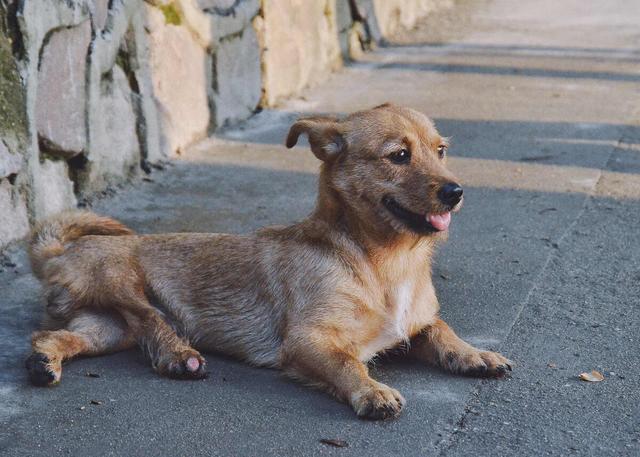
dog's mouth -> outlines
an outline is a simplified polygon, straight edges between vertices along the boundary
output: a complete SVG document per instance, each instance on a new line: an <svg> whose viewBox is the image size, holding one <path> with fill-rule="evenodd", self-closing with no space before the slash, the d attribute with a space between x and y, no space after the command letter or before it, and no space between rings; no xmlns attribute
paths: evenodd
<svg viewBox="0 0 640 457"><path fill-rule="evenodd" d="M382 200L383 205L398 219L410 228L414 232L422 234L434 233L448 230L451 219L451 211L436 214L434 213L424 214L416 213L400 205L396 200L389 196L385 196Z"/></svg>

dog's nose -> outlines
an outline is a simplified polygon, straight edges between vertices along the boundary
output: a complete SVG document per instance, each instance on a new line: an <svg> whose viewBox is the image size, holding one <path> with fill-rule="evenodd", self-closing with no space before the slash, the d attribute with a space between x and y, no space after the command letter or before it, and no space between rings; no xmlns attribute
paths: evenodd
<svg viewBox="0 0 640 457"><path fill-rule="evenodd" d="M439 191L438 194L439 199L446 205L448 205L452 207L456 205L461 201L463 194L463 190L461 186L456 183L451 182L443 185Z"/></svg>

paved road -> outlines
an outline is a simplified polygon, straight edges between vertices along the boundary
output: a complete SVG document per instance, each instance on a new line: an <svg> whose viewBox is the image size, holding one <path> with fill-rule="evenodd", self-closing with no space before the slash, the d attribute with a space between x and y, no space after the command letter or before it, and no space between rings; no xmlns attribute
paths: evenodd
<svg viewBox="0 0 640 457"><path fill-rule="evenodd" d="M303 217L313 207L318 163L303 147L289 151L280 145L289 122L300 112L345 112L391 100L421 109L436 119L440 131L452 138L453 167L466 185L465 209L453 220L450 241L438 256L434 274L445 317L460 334L477 345L500 350L519 363L510 380L482 381L452 376L402 360L382 361L372 368L375 377L399 389L409 402L405 414L397 421L378 423L358 421L346 405L285 380L274 371L253 369L231 360L209 354L212 376L203 382L180 382L157 378L137 351L74 362L66 366L61 385L48 390L28 387L22 368L28 335L39 319L38 288L19 249L8 252L0 278L0 335L4 350L0 356L0 455L55 455L294 455L640 455L639 337L640 319L640 84L640 5L633 2L483 0L432 18L413 38L421 43L382 48L304 95L202 144L152 178L95 203L96 210L116 216L142 232L181 231L247 232L265 224L284 223ZM581 383L576 375L595 368L605 374L601 383ZM348 448L332 448L318 442L323 437L348 441Z"/></svg>

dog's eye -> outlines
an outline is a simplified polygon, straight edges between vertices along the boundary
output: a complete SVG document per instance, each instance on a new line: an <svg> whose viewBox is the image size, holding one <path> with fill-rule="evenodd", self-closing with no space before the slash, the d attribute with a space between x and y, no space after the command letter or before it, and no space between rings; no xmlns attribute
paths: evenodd
<svg viewBox="0 0 640 457"><path fill-rule="evenodd" d="M411 154L409 150L405 148L399 150L394 152L388 156L391 161L396 164L405 164L409 163L411 158Z"/></svg>
<svg viewBox="0 0 640 457"><path fill-rule="evenodd" d="M447 150L447 146L445 145L439 145L437 148L437 150L438 154L441 159L445 157L446 155Z"/></svg>

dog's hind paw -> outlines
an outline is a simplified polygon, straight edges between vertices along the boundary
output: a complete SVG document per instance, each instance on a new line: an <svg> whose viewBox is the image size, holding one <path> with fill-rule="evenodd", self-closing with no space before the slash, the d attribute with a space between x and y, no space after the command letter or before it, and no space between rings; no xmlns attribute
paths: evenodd
<svg viewBox="0 0 640 457"><path fill-rule="evenodd" d="M159 370L161 374L174 379L203 379L207 377L208 373L206 370L206 362L204 358L195 351L188 350L174 355L163 367Z"/></svg>
<svg viewBox="0 0 640 457"><path fill-rule="evenodd" d="M31 383L36 386L44 387L53 385L59 382L60 378L60 371L54 369L49 359L45 354L36 352L31 354L27 359L25 363Z"/></svg>
<svg viewBox="0 0 640 457"><path fill-rule="evenodd" d="M352 399L352 405L355 412L360 418L372 420L383 420L397 417L400 413L405 403L405 399L398 391L383 384L379 384L362 394Z"/></svg>

